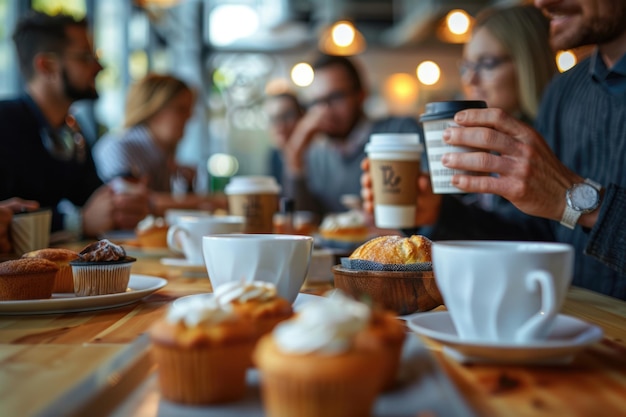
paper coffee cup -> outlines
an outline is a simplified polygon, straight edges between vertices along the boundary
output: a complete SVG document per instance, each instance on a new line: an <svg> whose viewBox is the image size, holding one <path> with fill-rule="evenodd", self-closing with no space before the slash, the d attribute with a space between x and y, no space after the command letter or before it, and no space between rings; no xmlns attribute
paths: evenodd
<svg viewBox="0 0 626 417"><path fill-rule="evenodd" d="M11 238L15 253L19 255L32 251L45 248L49 246L51 228L52 210L36 210L38 211L14 214L11 224Z"/></svg>
<svg viewBox="0 0 626 417"><path fill-rule="evenodd" d="M450 153L459 153L476 151L472 148L455 146L449 145L443 142L443 131L449 127L459 127L453 120L455 114L459 111L470 108L487 108L485 101L447 101L445 102L435 102L427 103L425 113L421 115L420 121L423 125L427 153L432 187L435 194L463 193L464 192L451 184L452 176L456 174L481 175L486 174L459 170L450 169L442 165L441 160L443 154Z"/></svg>
<svg viewBox="0 0 626 417"><path fill-rule="evenodd" d="M381 133L371 135L370 140L366 145L365 150L370 161L370 173L373 184L375 225L380 228L405 228L415 226L417 190L417 182L420 171L420 161L423 148L419 141L419 135L415 133Z"/></svg>
<svg viewBox="0 0 626 417"><path fill-rule="evenodd" d="M281 190L280 186L272 176L239 176L232 178L225 188L225 192L228 198L229 210L231 214L245 217L246 221L244 233L272 233L273 229L273 219L274 213L278 211L279 194Z"/></svg>

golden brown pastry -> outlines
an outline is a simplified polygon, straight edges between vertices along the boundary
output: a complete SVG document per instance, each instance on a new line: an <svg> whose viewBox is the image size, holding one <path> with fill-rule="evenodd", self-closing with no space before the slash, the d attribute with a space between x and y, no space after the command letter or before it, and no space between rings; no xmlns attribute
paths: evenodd
<svg viewBox="0 0 626 417"><path fill-rule="evenodd" d="M0 263L0 301L13 300L42 299L47 299L51 297L55 276L59 268L54 262L45 259L28 258L12 260Z"/></svg>
<svg viewBox="0 0 626 417"><path fill-rule="evenodd" d="M432 242L427 238L421 235L414 235L409 238L398 236L383 236L375 238L366 242L360 246L350 255L349 259L355 259L366 260L386 264L405 264L431 262L431 252Z"/></svg>
<svg viewBox="0 0 626 417"><path fill-rule="evenodd" d="M52 291L54 293L69 293L74 292L74 287L72 269L69 262L78 259L79 256L77 252L68 249L58 248L47 248L29 252L22 255L22 258L36 258L49 260L55 263L59 268L55 278L55 282Z"/></svg>

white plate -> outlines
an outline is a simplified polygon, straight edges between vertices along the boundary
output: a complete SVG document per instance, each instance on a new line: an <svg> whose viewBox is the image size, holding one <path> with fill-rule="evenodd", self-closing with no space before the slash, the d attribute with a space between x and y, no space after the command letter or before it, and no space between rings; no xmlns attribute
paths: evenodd
<svg viewBox="0 0 626 417"><path fill-rule="evenodd" d="M303 293L299 293L296 298L293 304L293 308L297 311L301 306L309 302L317 300L322 300L326 298L321 296L316 295ZM203 294L195 294L182 297L174 300L173 305L175 305L189 302L191 300L195 299L212 298L214 293L205 293Z"/></svg>
<svg viewBox="0 0 626 417"><path fill-rule="evenodd" d="M553 329L545 341L538 341L522 345L481 342L469 342L460 339L448 311L440 312L423 313L407 320L408 327L417 333L438 341L444 345L444 353L462 363L496 363L519 364L565 364L571 362L575 354L587 346L596 342L602 338L604 332L599 327L567 315L558 315Z"/></svg>
<svg viewBox="0 0 626 417"><path fill-rule="evenodd" d="M190 269L198 269L205 270L206 266L202 263L199 264L191 262L185 258L173 258L167 257L169 258L162 258L160 262L164 265L169 266Z"/></svg>
<svg viewBox="0 0 626 417"><path fill-rule="evenodd" d="M0 301L0 315L48 314L85 311L111 308L125 305L133 303L167 285L167 280L161 278L144 275L131 274L127 290L126 292L122 293L93 296L78 297L70 293L57 293L53 294L51 299L26 300L10 301Z"/></svg>

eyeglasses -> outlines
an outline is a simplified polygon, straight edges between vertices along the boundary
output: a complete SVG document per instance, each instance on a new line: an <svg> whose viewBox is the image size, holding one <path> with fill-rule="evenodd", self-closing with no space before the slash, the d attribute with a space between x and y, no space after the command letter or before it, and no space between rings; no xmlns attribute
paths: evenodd
<svg viewBox="0 0 626 417"><path fill-rule="evenodd" d="M459 65L459 69L461 77L467 77L470 70L473 74L477 74L479 77L487 79L494 75L495 70L503 64L510 61L511 57L505 56L498 57L496 56L481 57L477 62L473 62L465 60L461 61Z"/></svg>
<svg viewBox="0 0 626 417"><path fill-rule="evenodd" d="M323 97L318 98L311 101L307 104L308 109L309 108L317 106L324 104L330 107L336 106L343 103L348 96L357 92L353 90L351 91L335 91Z"/></svg>

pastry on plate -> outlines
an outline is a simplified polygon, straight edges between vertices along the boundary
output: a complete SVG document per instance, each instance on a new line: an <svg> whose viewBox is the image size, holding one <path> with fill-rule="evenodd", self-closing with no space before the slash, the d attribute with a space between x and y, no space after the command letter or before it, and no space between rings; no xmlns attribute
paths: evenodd
<svg viewBox="0 0 626 417"><path fill-rule="evenodd" d="M59 269L55 277L54 285L52 289L52 293L70 293L74 292L74 286L72 270L70 262L79 258L78 253L72 250L60 248L46 248L22 254L22 258L33 258L46 259L55 263Z"/></svg>
<svg viewBox="0 0 626 417"><path fill-rule="evenodd" d="M52 289L54 284L55 276L59 268L55 263L46 259L30 258L21 258L23 259L11 260L0 263L0 301L39 299L49 299L52 294Z"/></svg>
<svg viewBox="0 0 626 417"><path fill-rule="evenodd" d="M74 283L74 291L77 296L92 296L125 292L129 283L132 263L136 261L135 258L127 256L124 248L105 239L87 245L80 253L77 260L71 261Z"/></svg>

